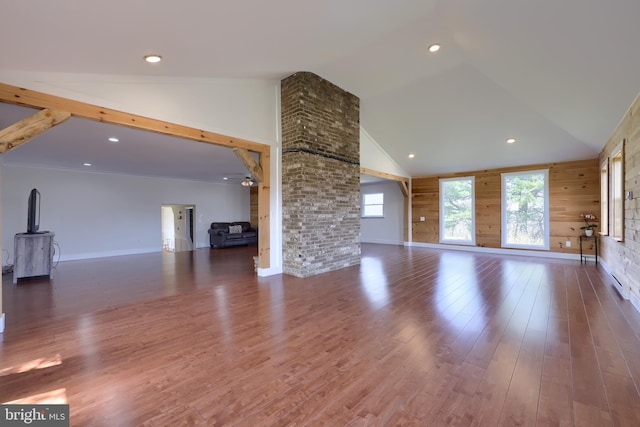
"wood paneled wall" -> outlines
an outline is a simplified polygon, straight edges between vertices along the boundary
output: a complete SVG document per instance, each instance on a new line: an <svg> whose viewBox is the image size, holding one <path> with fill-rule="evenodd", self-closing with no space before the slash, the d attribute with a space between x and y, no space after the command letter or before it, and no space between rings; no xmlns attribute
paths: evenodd
<svg viewBox="0 0 640 427"><path fill-rule="evenodd" d="M624 186L625 192L632 191L633 199L624 201L624 241L619 242L607 236L601 237L602 256L607 266L622 285L635 296L635 304L640 304L640 204L638 200L640 196L640 96L637 97L607 142L600 155L600 162L603 163L617 145L624 140Z"/></svg>
<svg viewBox="0 0 640 427"><path fill-rule="evenodd" d="M439 243L439 179L444 178L475 176L476 212L476 245L482 247L501 248L501 174L507 172L549 169L550 233L550 251L555 252L578 254L579 250L579 235L584 232L579 228L585 224L579 215L589 212L599 217L599 166L598 159L579 161L525 166L412 178L412 242L430 243L435 244ZM566 241L571 241L571 247L566 247ZM419 221L421 216L426 218L424 222ZM588 250L593 250L590 244Z"/></svg>

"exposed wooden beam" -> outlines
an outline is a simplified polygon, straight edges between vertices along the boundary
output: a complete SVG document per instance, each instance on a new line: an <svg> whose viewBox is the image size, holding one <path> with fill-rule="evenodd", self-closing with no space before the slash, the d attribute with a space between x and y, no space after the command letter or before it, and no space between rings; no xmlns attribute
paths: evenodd
<svg viewBox="0 0 640 427"><path fill-rule="evenodd" d="M408 182L406 181L398 181L401 191L404 197L409 197L409 191Z"/></svg>
<svg viewBox="0 0 640 427"><path fill-rule="evenodd" d="M254 179L259 182L263 182L263 169L247 150L242 148L233 148L233 150L236 155L242 162L251 174Z"/></svg>
<svg viewBox="0 0 640 427"><path fill-rule="evenodd" d="M410 178L395 175L366 168L362 167L360 169L360 173L367 175L381 178L396 181L403 181L408 183L409 179Z"/></svg>
<svg viewBox="0 0 640 427"><path fill-rule="evenodd" d="M55 126L67 120L71 115L69 112L56 110L44 109L35 114L20 121L0 131L0 154L5 153L23 144L40 135Z"/></svg>
<svg viewBox="0 0 640 427"><path fill-rule="evenodd" d="M360 169L360 173L363 174L380 178L396 181L399 183L402 193L404 197L409 197L409 179L405 177L395 175L383 172L373 170L362 167Z"/></svg>
<svg viewBox="0 0 640 427"><path fill-rule="evenodd" d="M139 129L196 141L233 148L237 147L252 151L261 153L270 149L267 145L180 125L114 110L39 92L0 83L0 102L4 102L17 105L40 108L47 108L70 112L72 116Z"/></svg>

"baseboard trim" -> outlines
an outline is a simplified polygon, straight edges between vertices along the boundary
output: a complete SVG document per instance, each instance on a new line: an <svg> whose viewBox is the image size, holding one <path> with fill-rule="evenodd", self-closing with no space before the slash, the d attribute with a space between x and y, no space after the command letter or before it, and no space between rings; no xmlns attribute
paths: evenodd
<svg viewBox="0 0 640 427"><path fill-rule="evenodd" d="M284 273L282 267L275 267L273 268L258 268L257 271L257 275L260 277L266 277L280 274Z"/></svg>
<svg viewBox="0 0 640 427"><path fill-rule="evenodd" d="M122 250L99 252L95 252L79 254L67 255L61 255L59 261L67 261L84 260L89 259L111 257L116 256L133 255L151 253L158 252L162 252L162 248L155 247L153 248L146 248L126 250ZM54 255L54 262L58 261Z"/></svg>
<svg viewBox="0 0 640 427"><path fill-rule="evenodd" d="M403 242L401 241L397 241L378 239L368 239L366 240L361 240L361 243L382 244L389 245L403 246Z"/></svg>
<svg viewBox="0 0 640 427"><path fill-rule="evenodd" d="M3 333L5 329L5 315L3 312L2 315L0 317L0 333Z"/></svg>
<svg viewBox="0 0 640 427"><path fill-rule="evenodd" d="M405 242L405 246L421 247L435 249L474 252L489 254L510 255L533 257L574 260L579 261L581 256L578 254L568 254L552 252L530 250L512 249L494 248L471 246L464 246L452 245L411 242Z"/></svg>
<svg viewBox="0 0 640 427"><path fill-rule="evenodd" d="M611 285L623 299L628 300L630 299L630 289L626 288L619 282L606 262L607 261L600 260L600 264L605 272L612 278Z"/></svg>

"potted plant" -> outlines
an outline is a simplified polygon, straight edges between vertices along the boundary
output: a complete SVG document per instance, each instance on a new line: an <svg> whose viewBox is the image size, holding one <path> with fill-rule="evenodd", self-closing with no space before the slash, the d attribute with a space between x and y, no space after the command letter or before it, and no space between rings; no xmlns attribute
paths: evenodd
<svg viewBox="0 0 640 427"><path fill-rule="evenodd" d="M585 230L585 235L588 236L592 236L593 234L593 229L597 227L597 224L591 223L590 221L596 220L596 219L595 215L591 214L581 214L581 218L584 220L586 225L581 227L581 229Z"/></svg>

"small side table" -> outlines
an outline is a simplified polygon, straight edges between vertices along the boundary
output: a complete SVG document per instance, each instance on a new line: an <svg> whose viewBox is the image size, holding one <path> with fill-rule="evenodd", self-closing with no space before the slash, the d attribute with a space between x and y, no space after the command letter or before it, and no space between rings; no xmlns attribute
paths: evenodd
<svg viewBox="0 0 640 427"><path fill-rule="evenodd" d="M595 264L598 265L598 235L596 234L591 235L593 236L579 235L580 255L580 259L581 263L587 263L589 256L593 256L590 254L585 254L583 251L583 242L586 242L590 240L594 240L595 256Z"/></svg>
<svg viewBox="0 0 640 427"><path fill-rule="evenodd" d="M18 279L27 277L42 276L48 275L52 279L53 245L53 239L55 235L53 232L41 232L39 233L19 233L14 236L14 261L13 284L16 284Z"/></svg>

